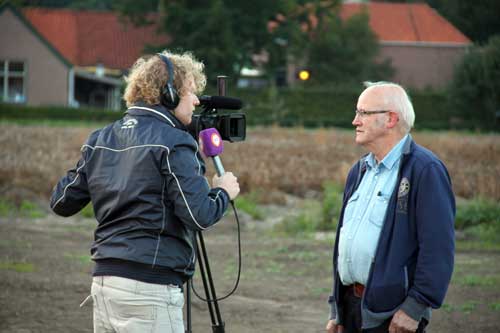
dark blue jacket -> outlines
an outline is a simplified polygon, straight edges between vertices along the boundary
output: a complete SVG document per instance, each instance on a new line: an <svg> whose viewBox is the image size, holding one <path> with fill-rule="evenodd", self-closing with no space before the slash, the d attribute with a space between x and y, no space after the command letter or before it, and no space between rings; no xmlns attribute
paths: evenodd
<svg viewBox="0 0 500 333"><path fill-rule="evenodd" d="M70 170L57 184L51 197L51 206L54 212L63 216L69 216L78 212L91 201L98 224L91 249L92 259L117 259L155 266L166 267L187 279L194 271L195 255L194 232L209 227L219 220L225 211L229 202L228 194L221 188L210 189L204 174L205 167L198 151L198 144L173 115L162 106L137 106L129 109L124 118L92 133L82 148L82 156L75 169Z"/></svg>
<svg viewBox="0 0 500 333"><path fill-rule="evenodd" d="M430 151L418 145L412 140L408 140L404 148L396 186L390 200L362 300L362 315L363 329L377 326L400 309L418 321L423 317L430 320L430 308L439 308L443 301L452 275L454 260L454 231L455 201L448 172L443 163ZM333 259L334 273L334 283L333 294L328 301L332 307L332 318L338 317L338 322L342 324L343 310L341 301L346 290L340 280L337 269L339 235L343 222L344 210L349 199L359 185L366 170L365 158L361 158L350 171L346 182L341 213L337 230Z"/></svg>

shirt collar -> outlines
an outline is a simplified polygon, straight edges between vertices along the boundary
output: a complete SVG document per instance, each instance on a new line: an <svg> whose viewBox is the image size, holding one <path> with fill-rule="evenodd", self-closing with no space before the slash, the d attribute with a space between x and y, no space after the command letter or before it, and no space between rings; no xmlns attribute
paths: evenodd
<svg viewBox="0 0 500 333"><path fill-rule="evenodd" d="M401 157L403 152L403 148L406 142L411 135L407 134L396 144L384 158L379 165L384 166L386 169L391 170ZM374 154L370 152L366 158L366 162L367 166L374 169L377 165Z"/></svg>

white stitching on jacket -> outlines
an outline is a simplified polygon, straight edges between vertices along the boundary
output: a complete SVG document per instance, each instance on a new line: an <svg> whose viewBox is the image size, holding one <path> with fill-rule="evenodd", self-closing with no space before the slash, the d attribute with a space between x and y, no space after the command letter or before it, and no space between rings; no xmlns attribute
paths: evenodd
<svg viewBox="0 0 500 333"><path fill-rule="evenodd" d="M150 108L145 107L133 106L135 107L128 108L128 110L133 109L139 109L149 111L154 113L164 118L174 127L176 127L174 123L173 123L171 119L170 119L166 116L160 112Z"/></svg>
<svg viewBox="0 0 500 333"><path fill-rule="evenodd" d="M67 190L69 186L73 185L75 183L79 176L79 171L85 166L86 162L84 159L83 162L82 166L77 169L76 172L77 174L74 180L70 183L64 188L63 194L54 204L52 208L54 209L61 200L65 197L66 193Z"/></svg>
<svg viewBox="0 0 500 333"><path fill-rule="evenodd" d="M180 191L189 213L194 222L200 229L205 230L206 228L207 227L202 227L197 221L194 216L186 199L183 191L180 185L180 183L176 175L172 172L169 160L170 151L168 147L163 145L156 145L151 144L147 145L143 145L127 147L127 148L119 150L117 149L113 149L108 147L100 146L91 147L87 145L83 145L94 149L98 149L96 148L111 150L111 151L120 152L135 148L150 147L158 147L163 148L167 150L167 161L169 172L174 178L176 181Z"/></svg>

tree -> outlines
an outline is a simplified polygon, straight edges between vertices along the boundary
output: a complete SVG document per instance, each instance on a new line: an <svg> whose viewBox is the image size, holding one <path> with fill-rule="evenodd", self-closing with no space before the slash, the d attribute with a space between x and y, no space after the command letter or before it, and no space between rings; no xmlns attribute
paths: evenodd
<svg viewBox="0 0 500 333"><path fill-rule="evenodd" d="M242 67L252 65L252 56L264 50L269 43L271 36L267 30L267 26L270 18L277 13L286 11L295 4L296 0L281 0L277 1L259 0L248 1L244 0L150 0L124 0L118 9L124 15L131 18L136 23L146 24L151 22L144 19L151 10L151 5L155 6L161 17L161 30L171 36L171 41L166 45L169 49L193 51L196 56L206 64L206 70L209 80L213 82L217 74L224 74L234 78L238 76Z"/></svg>
<svg viewBox="0 0 500 333"><path fill-rule="evenodd" d="M450 102L453 112L465 121L477 127L491 129L498 125L498 114L500 111L500 35L492 37L484 47L477 47L464 57L462 62L456 70L454 78L450 88Z"/></svg>
<svg viewBox="0 0 500 333"><path fill-rule="evenodd" d="M308 62L311 69L311 81L318 84L331 83L357 83L368 79L373 80L386 79L392 76L393 72L388 62L377 63L376 59L379 52L379 46L377 38L369 26L369 18L366 12L355 15L343 22L335 11L333 15L323 16L310 45L308 56Z"/></svg>

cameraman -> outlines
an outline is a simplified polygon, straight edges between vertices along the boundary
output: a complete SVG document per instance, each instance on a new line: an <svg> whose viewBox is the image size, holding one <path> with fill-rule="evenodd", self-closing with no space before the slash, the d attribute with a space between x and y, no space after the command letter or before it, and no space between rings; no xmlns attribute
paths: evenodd
<svg viewBox="0 0 500 333"><path fill-rule="evenodd" d="M81 149L82 155L75 168L68 171L55 187L51 199L51 207L58 215L69 216L78 212L91 201L98 224L91 249L92 258L95 262L91 294L94 304L94 332L184 332L182 308L184 303L182 285L194 274L196 255L195 233L213 225L221 218L229 202L239 194L239 185L234 175L229 172L220 177L214 176L211 190L204 176L205 166L199 152L197 142L187 131L195 106L200 103L196 95L205 89L206 79L202 64L189 53L175 54L164 51L147 59L141 58L136 61L126 79L127 85L124 96L128 109L122 119L92 133Z"/></svg>

